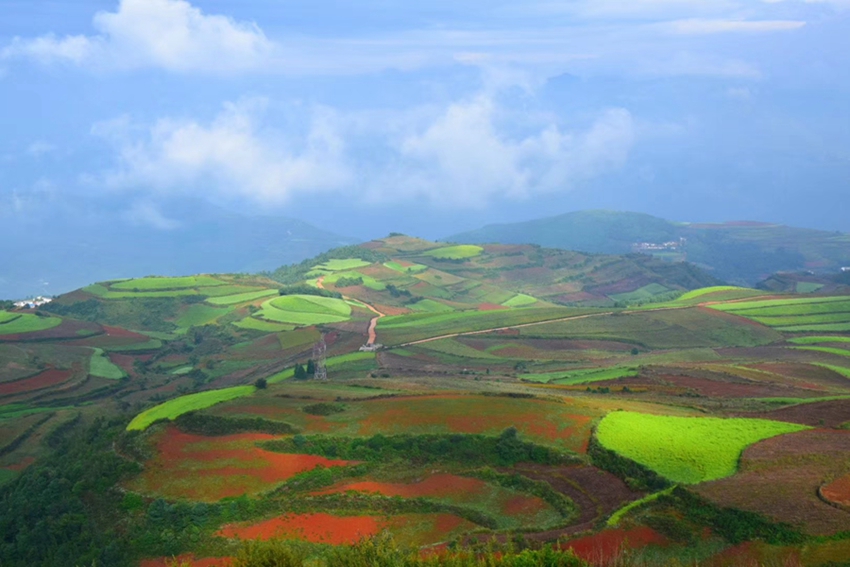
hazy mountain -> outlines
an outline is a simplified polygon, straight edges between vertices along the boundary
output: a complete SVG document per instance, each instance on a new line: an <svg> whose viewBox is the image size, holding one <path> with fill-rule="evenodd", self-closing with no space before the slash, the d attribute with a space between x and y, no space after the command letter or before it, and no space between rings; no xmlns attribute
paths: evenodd
<svg viewBox="0 0 850 567"><path fill-rule="evenodd" d="M358 239L344 237L297 219L281 217L245 216L198 202L185 202L170 209L125 211L69 214L67 208L52 208L40 214L8 215L0 219L0 298L16 298L36 294L57 294L101 280L149 275L174 275L191 273L254 272L273 269L281 265L297 262L338 246L356 243Z"/></svg>
<svg viewBox="0 0 850 567"><path fill-rule="evenodd" d="M752 285L776 272L809 270L820 273L837 273L841 267L850 265L850 234L791 227L782 225L744 221L710 224L674 222L640 213L601 211L580 211L547 218L517 223L489 225L477 230L449 236L444 240L465 243L532 243L544 246L599 253L641 252L673 260L686 260L701 266L718 278L734 283Z"/></svg>

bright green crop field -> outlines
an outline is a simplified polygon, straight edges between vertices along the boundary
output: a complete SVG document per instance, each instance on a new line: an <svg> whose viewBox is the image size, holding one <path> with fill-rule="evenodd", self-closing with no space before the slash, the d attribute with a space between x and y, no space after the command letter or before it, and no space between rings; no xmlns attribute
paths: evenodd
<svg viewBox="0 0 850 567"><path fill-rule="evenodd" d="M502 303L503 306L512 307L523 307L531 305L537 303L537 299L531 296L524 294L518 294L513 297Z"/></svg>
<svg viewBox="0 0 850 567"><path fill-rule="evenodd" d="M127 431L137 430L142 431L157 421L165 419L172 420L186 413L207 408L219 403L252 394L255 390L255 386L239 386L230 388L202 392L186 395L163 403L140 413L128 424Z"/></svg>
<svg viewBox="0 0 850 567"><path fill-rule="evenodd" d="M639 374L637 368L619 367L614 368L604 368L573 370L573 371L552 372L539 374L525 374L519 375L520 379L536 382L547 383L551 383L563 385L575 385L635 376Z"/></svg>
<svg viewBox="0 0 850 567"><path fill-rule="evenodd" d="M209 276L199 275L201 276L169 277L153 277L128 280L112 284L110 288L116 290L132 291L136 290L143 291L148 291L178 289L201 287L225 285L225 282Z"/></svg>
<svg viewBox="0 0 850 567"><path fill-rule="evenodd" d="M351 259L332 259L322 264L317 265L314 269L329 271L346 271L370 265L370 263L358 258Z"/></svg>
<svg viewBox="0 0 850 567"><path fill-rule="evenodd" d="M730 419L703 417L682 417L662 416L623 411L609 413L598 425L596 435L602 445L657 472L672 481L687 484L694 484L726 477L736 473L738 459L744 449L755 442L782 434L810 429L801 425L767 420L739 418Z"/></svg>
<svg viewBox="0 0 850 567"><path fill-rule="evenodd" d="M847 378L850 378L850 368L833 365L822 363L815 363L815 365L831 370Z"/></svg>
<svg viewBox="0 0 850 567"><path fill-rule="evenodd" d="M215 322L218 318L231 312L233 309L214 307L202 304L193 304L174 322L180 327L203 326Z"/></svg>
<svg viewBox="0 0 850 567"><path fill-rule="evenodd" d="M310 325L346 321L351 315L351 306L343 300L339 299L308 295L289 295L271 299L263 304L263 309L258 313L262 318L274 322L301 325Z"/></svg>
<svg viewBox="0 0 850 567"><path fill-rule="evenodd" d="M0 324L5 324L20 317L22 315L18 313L11 313L4 311L0 311Z"/></svg>
<svg viewBox="0 0 850 567"><path fill-rule="evenodd" d="M408 273L413 274L422 272L427 270L429 266L425 266L420 264L413 264L409 266L404 266L400 263L393 261L383 263L383 265L386 267L395 271L403 273Z"/></svg>
<svg viewBox="0 0 850 567"><path fill-rule="evenodd" d="M840 336L808 336L806 337L800 337L789 339L789 342L800 345L831 343L850 343L850 337Z"/></svg>
<svg viewBox="0 0 850 567"><path fill-rule="evenodd" d="M827 332L850 332L850 323L834 323L830 324L819 324L797 325L778 327L776 329L777 331L788 332L797 332L801 333L806 332L822 333Z"/></svg>
<svg viewBox="0 0 850 567"><path fill-rule="evenodd" d="M57 317L42 317L28 313L23 313L18 317L11 319L4 323L0 324L0 335L6 335L19 334L47 330L55 327L62 323L62 319Z"/></svg>
<svg viewBox="0 0 850 567"><path fill-rule="evenodd" d="M90 365L89 374L96 377L114 380L118 380L126 376L124 371L109 360L105 355L103 350L99 348L95 348L90 360Z"/></svg>
<svg viewBox="0 0 850 567"><path fill-rule="evenodd" d="M458 245L434 249L423 253L423 255L439 259L458 260L471 258L480 255L483 251L482 247L474 245Z"/></svg>
<svg viewBox="0 0 850 567"><path fill-rule="evenodd" d="M424 299L406 306L416 312L435 313L441 313L455 311L452 307L434 300L428 299Z"/></svg>
<svg viewBox="0 0 850 567"><path fill-rule="evenodd" d="M233 324L237 327L244 329L252 330L269 333L289 331L294 330L295 326L290 324L290 325L266 321L260 320L252 317L248 317L234 323Z"/></svg>
<svg viewBox="0 0 850 567"><path fill-rule="evenodd" d="M686 301L702 297L706 295L722 292L733 291L755 291L748 288L744 288L736 286L714 286L710 287L702 288L686 292L677 299L679 301Z"/></svg>
<svg viewBox="0 0 850 567"><path fill-rule="evenodd" d="M850 350L843 349L831 347L809 346L803 346L799 347L792 347L798 350L803 350L826 353L835 355L839 356L850 357Z"/></svg>
<svg viewBox="0 0 850 567"><path fill-rule="evenodd" d="M273 289L268 289L256 291L216 297L207 298L207 303L218 306L233 305L245 302L253 301L259 299L275 295L279 292Z"/></svg>

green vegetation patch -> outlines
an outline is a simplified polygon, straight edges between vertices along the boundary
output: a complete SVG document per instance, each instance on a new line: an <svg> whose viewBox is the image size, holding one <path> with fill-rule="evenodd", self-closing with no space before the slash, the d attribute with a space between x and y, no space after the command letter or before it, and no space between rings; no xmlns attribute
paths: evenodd
<svg viewBox="0 0 850 567"><path fill-rule="evenodd" d="M474 245L454 245L435 249L424 252L423 255L432 257L438 260L461 260L476 257L483 253L484 249L482 247Z"/></svg>
<svg viewBox="0 0 850 567"><path fill-rule="evenodd" d="M684 417L660 416L626 411L609 413L599 424L596 433L598 440L604 447L647 467L675 482L691 484L727 477L735 473L740 455L747 446L764 439L787 433L810 429L806 426L769 420L740 418L728 419L704 417Z"/></svg>
<svg viewBox="0 0 850 567"><path fill-rule="evenodd" d="M232 305L252 301L266 297L273 296L278 294L278 290L272 289L263 290L209 298L206 301L211 304L219 306L224 305Z"/></svg>
<svg viewBox="0 0 850 567"><path fill-rule="evenodd" d="M17 313L12 313L4 311L0 311L0 325L8 323L16 319L20 318L21 314Z"/></svg>
<svg viewBox="0 0 850 567"><path fill-rule="evenodd" d="M90 360L89 374L97 377L114 380L118 380L125 377L126 373L119 367L110 361L101 348L95 348Z"/></svg>
<svg viewBox="0 0 850 567"><path fill-rule="evenodd" d="M290 323L298 325L312 325L324 323L339 322L347 320L351 313L351 306L344 300L333 298L309 295L286 295L264 302L262 311L258 314L263 318L274 322L285 323Z"/></svg>
<svg viewBox="0 0 850 567"><path fill-rule="evenodd" d="M29 313L25 313L16 318L11 319L4 323L0 324L0 336L26 333L46 330L56 327L62 323L62 319L57 317L44 317Z"/></svg>
<svg viewBox="0 0 850 567"><path fill-rule="evenodd" d="M804 337L790 338L789 342L800 345L806 345L828 343L850 343L850 337L840 336L808 336Z"/></svg>
<svg viewBox="0 0 850 567"><path fill-rule="evenodd" d="M635 509L650 503L662 496L671 494L675 490L676 486L674 485L662 491L647 495L643 498L631 502L614 512L606 522L606 527L616 527L625 515Z"/></svg>
<svg viewBox="0 0 850 567"><path fill-rule="evenodd" d="M824 287L824 284L817 283L811 282L797 282L796 287L796 293L813 293L819 290Z"/></svg>
<svg viewBox="0 0 850 567"><path fill-rule="evenodd" d="M386 262L383 265L388 268L398 272L405 273L414 274L423 272L427 270L428 266L423 265L419 264L414 264L407 266L402 265L399 262L392 261Z"/></svg>
<svg viewBox="0 0 850 567"><path fill-rule="evenodd" d="M127 426L128 431L137 430L142 431L157 421L165 419L172 420L186 413L207 408L216 404L252 394L257 389L253 386L238 386L230 388L201 392L182 396L166 402L144 411L136 416Z"/></svg>
<svg viewBox="0 0 850 567"><path fill-rule="evenodd" d="M166 290L192 288L225 285L226 282L209 276L201 275L196 276L174 277L151 277L128 280L115 283L110 285L110 288L115 290L134 291L134 290L145 291Z"/></svg>
<svg viewBox="0 0 850 567"><path fill-rule="evenodd" d="M233 309L213 307L202 304L193 304L187 308L175 322L180 327L201 326L214 323L219 318L231 312Z"/></svg>
<svg viewBox="0 0 850 567"><path fill-rule="evenodd" d="M670 289L658 283L652 283L635 290L631 292L615 294L607 296L618 302L628 303L644 301L651 299L658 295L670 292Z"/></svg>
<svg viewBox="0 0 850 567"><path fill-rule="evenodd" d="M831 354L839 356L850 357L850 351L843 349L830 347L812 346L801 346L797 347L791 347L797 350L803 350L819 352Z"/></svg>
<svg viewBox="0 0 850 567"><path fill-rule="evenodd" d="M754 292L757 290L735 286L711 286L690 291L685 293L677 299L680 301L686 301L698 298L706 295L720 292L735 291L749 291Z"/></svg>
<svg viewBox="0 0 850 567"><path fill-rule="evenodd" d="M524 294L520 293L511 298L506 301L502 302L501 305L514 308L528 306L537 303L537 299L531 296Z"/></svg>
<svg viewBox="0 0 850 567"><path fill-rule="evenodd" d="M850 323L834 323L830 324L818 324L796 325L776 327L776 331L789 332L850 332Z"/></svg>
<svg viewBox="0 0 850 567"><path fill-rule="evenodd" d="M612 380L620 378L638 376L639 372L637 368L621 367L615 368L587 369L537 374L525 374L519 375L519 378L529 381L545 383L551 383L563 385L572 385L590 383L599 381Z"/></svg>
<svg viewBox="0 0 850 567"><path fill-rule="evenodd" d="M814 365L821 367L826 368L843 376L850 379L850 368L833 365L822 363L817 363Z"/></svg>
<svg viewBox="0 0 850 567"><path fill-rule="evenodd" d="M357 258L352 258L348 259L331 259L315 267L316 270L333 272L338 271L347 271L370 265L370 262Z"/></svg>
<svg viewBox="0 0 850 567"><path fill-rule="evenodd" d="M234 323L235 326L244 329L270 333L279 332L292 331L295 327L294 325L290 325L260 320L252 317L248 317Z"/></svg>
<svg viewBox="0 0 850 567"><path fill-rule="evenodd" d="M441 313L454 311L453 308L443 303L429 299L424 299L406 306L416 312L433 313Z"/></svg>

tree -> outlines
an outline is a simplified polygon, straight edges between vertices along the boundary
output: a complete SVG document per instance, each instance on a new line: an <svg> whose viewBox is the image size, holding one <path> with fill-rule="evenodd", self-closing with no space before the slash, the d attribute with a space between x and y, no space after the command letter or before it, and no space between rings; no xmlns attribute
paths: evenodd
<svg viewBox="0 0 850 567"><path fill-rule="evenodd" d="M294 369L294 378L298 380L305 380L308 376L304 366L297 362Z"/></svg>
<svg viewBox="0 0 850 567"><path fill-rule="evenodd" d="M311 359L309 359L307 363L306 370L306 372L307 376L311 376L315 375L315 362Z"/></svg>
<svg viewBox="0 0 850 567"><path fill-rule="evenodd" d="M258 378L255 382L254 384L257 389L266 389L267 385L267 380L264 378Z"/></svg>

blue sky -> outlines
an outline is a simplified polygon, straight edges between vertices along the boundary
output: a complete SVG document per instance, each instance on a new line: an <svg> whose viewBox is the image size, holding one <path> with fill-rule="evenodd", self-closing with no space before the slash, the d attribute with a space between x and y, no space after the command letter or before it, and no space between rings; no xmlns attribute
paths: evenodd
<svg viewBox="0 0 850 567"><path fill-rule="evenodd" d="M180 204L199 200L246 213L297 217L340 233L369 239L396 230L435 238L488 223L527 219L587 208L637 210L676 220L713 221L748 218L850 232L850 0L590 0L385 2L214 0L3 0L0 12L0 220L45 214L104 217L166 231L181 225Z"/></svg>

